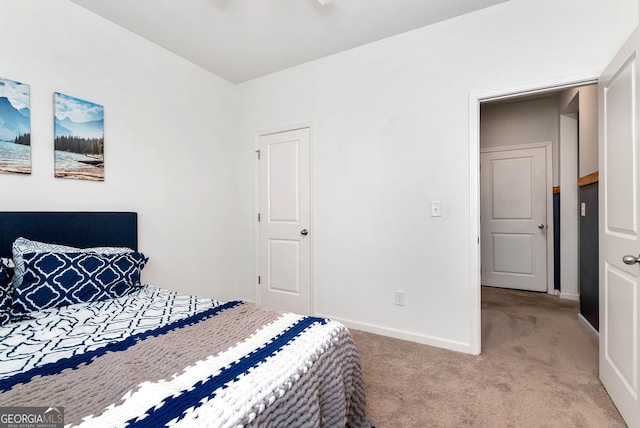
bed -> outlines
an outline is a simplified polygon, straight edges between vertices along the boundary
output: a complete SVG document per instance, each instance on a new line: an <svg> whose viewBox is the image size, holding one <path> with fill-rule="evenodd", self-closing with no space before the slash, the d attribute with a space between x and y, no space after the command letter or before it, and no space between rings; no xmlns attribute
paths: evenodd
<svg viewBox="0 0 640 428"><path fill-rule="evenodd" d="M45 407L63 412L65 426L101 427L194 426L229 427L371 427L365 416L365 395L357 351L346 327L328 319L265 310L243 301L221 302L142 284L133 273L143 269L147 257L138 251L136 213L0 212L0 256L16 262L15 252L18 247L22 284L11 291L10 321L0 327L0 407ZM93 284L112 277L115 271L129 288L112 286L102 289ZM60 291L58 282L76 284ZM126 250L110 252L113 248Z"/></svg>

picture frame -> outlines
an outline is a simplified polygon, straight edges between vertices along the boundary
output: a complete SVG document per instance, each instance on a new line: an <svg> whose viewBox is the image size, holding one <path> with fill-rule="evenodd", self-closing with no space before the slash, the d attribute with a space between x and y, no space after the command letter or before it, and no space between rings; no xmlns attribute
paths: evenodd
<svg viewBox="0 0 640 428"><path fill-rule="evenodd" d="M31 147L30 138L31 134L30 113L30 89L29 85L9 79L0 78L0 173L12 173L31 174Z"/></svg>
<svg viewBox="0 0 640 428"><path fill-rule="evenodd" d="M104 181L104 106L57 92L54 92L54 149L55 177L99 181Z"/></svg>

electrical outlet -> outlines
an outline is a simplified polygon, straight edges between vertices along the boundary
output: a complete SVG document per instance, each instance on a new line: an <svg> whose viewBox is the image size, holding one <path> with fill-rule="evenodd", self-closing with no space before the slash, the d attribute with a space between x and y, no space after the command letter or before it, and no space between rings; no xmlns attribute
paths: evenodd
<svg viewBox="0 0 640 428"><path fill-rule="evenodd" d="M394 294L395 298L395 305L400 306L405 306L405 292L400 290L396 290Z"/></svg>

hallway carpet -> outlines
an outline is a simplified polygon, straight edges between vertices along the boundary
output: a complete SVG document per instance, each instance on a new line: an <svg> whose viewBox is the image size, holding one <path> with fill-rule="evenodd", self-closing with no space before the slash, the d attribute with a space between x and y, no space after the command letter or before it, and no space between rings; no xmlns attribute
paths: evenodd
<svg viewBox="0 0 640 428"><path fill-rule="evenodd" d="M360 352L367 395L367 414L377 428L398 427L625 427L624 423L598 378L598 343L577 320L578 304L545 294L484 287L482 291L482 355L473 356L353 330L352 334Z"/></svg>

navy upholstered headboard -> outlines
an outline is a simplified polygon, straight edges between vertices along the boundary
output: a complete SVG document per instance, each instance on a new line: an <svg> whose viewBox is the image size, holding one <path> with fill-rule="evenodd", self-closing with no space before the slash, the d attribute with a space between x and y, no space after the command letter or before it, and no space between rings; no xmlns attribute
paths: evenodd
<svg viewBox="0 0 640 428"><path fill-rule="evenodd" d="M14 240L19 237L45 242L67 245L81 248L99 246L123 246L138 250L137 229L137 213L131 212L0 212L0 257L11 257L11 246Z"/></svg>

